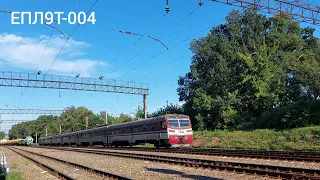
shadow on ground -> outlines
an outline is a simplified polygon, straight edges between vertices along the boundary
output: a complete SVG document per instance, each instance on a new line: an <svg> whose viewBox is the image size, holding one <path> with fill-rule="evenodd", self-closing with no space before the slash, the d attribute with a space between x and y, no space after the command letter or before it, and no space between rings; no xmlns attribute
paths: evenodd
<svg viewBox="0 0 320 180"><path fill-rule="evenodd" d="M187 174L183 172L169 169L155 168L145 168L149 171L150 171L166 174L179 175L183 178L188 178L196 180L224 180L220 178L214 178L212 177L199 175Z"/></svg>

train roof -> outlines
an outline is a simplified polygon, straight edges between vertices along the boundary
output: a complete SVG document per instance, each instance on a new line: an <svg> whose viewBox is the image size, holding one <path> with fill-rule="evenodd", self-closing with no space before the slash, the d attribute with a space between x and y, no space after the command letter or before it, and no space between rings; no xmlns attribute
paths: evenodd
<svg viewBox="0 0 320 180"><path fill-rule="evenodd" d="M108 128L111 128L124 127L132 125L137 124L137 125L145 123L149 121L154 121L163 120L165 118L170 118L171 115L171 118L186 118L190 117L188 115L180 114L165 114L167 115L163 115L155 117L133 121L117 124L109 125Z"/></svg>

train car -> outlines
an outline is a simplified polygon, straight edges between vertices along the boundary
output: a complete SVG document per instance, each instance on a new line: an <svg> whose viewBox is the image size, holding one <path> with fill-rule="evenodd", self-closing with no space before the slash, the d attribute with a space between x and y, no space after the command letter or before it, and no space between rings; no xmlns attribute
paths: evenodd
<svg viewBox="0 0 320 180"><path fill-rule="evenodd" d="M149 143L154 144L155 147L189 147L193 140L193 134L191 122L189 116L180 114L168 114L166 115L140 120L124 123L101 127L89 129L47 137L39 138L39 145L63 145L92 146L96 145L113 146L117 147L120 146L131 146L144 143Z"/></svg>
<svg viewBox="0 0 320 180"><path fill-rule="evenodd" d="M28 146L32 145L33 141L33 138L29 136L28 136L24 139L20 139L22 138L10 140L1 140L0 143L1 146L13 145L22 146Z"/></svg>
<svg viewBox="0 0 320 180"><path fill-rule="evenodd" d="M155 147L189 147L193 140L193 133L191 123L189 116L180 114L168 114L162 116L156 117L135 121L119 124L108 126L108 146L130 146L139 144L144 143L149 143L154 144Z"/></svg>
<svg viewBox="0 0 320 180"><path fill-rule="evenodd" d="M1 140L0 143L1 146L14 145L20 145L21 141L22 140L24 139L15 139L13 140Z"/></svg>
<svg viewBox="0 0 320 180"><path fill-rule="evenodd" d="M33 138L31 136L27 136L24 140L24 145L29 146L33 144Z"/></svg>

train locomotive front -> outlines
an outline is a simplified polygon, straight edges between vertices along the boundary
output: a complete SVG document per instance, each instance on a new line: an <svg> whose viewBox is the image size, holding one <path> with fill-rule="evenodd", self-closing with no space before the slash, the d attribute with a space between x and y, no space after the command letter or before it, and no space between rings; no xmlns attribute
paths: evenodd
<svg viewBox="0 0 320 180"><path fill-rule="evenodd" d="M183 115L167 115L166 118L167 123L168 139L168 145L169 143L171 147L189 147L193 140L193 133L191 123L189 116Z"/></svg>

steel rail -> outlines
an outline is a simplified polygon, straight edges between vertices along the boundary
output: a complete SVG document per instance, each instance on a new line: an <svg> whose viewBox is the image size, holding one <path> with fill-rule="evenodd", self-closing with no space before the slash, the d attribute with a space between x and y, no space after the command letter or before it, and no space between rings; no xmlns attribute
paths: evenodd
<svg viewBox="0 0 320 180"><path fill-rule="evenodd" d="M228 149L224 149L206 148L185 148L181 149L157 149L157 150L176 151L189 151L208 152L224 152L243 153L247 153L264 154L268 154L287 155L293 155L291 154L298 155L313 155L320 156L320 151L270 151L258 150L254 150ZM134 147L119 148L121 147L110 147L108 148L119 149L125 149L127 150L129 148L133 150L139 150L137 151L149 149L155 149L153 148Z"/></svg>
<svg viewBox="0 0 320 180"><path fill-rule="evenodd" d="M39 156L43 157L60 162L67 164L73 165L74 166L78 168L81 168L86 170L91 171L99 175L107 176L108 177L113 179L122 180L133 180L133 179L116 174L104 171L93 168L79 164L64 160L63 160L56 158L48 156L34 152L33 152L26 150L18 148L13 148L18 150Z"/></svg>
<svg viewBox="0 0 320 180"><path fill-rule="evenodd" d="M141 151L152 152L160 152L167 153L186 154L203 155L214 156L222 156L235 157L250 158L269 159L297 161L312 162L320 162L320 153L310 152L312 153L302 152L298 153L294 152L283 152L277 151L279 152L267 151L253 151L233 150L229 150L207 149L172 149L165 149L143 148L136 148L132 147L124 148L115 148L95 147L90 147L91 148L96 149L100 149L123 150ZM89 148L84 146L83 146L79 146L85 148Z"/></svg>
<svg viewBox="0 0 320 180"><path fill-rule="evenodd" d="M315 162L320 162L320 152L319 154L315 153L306 153L284 152L280 152L258 151L247 151L227 150L223 150L201 149L182 149L184 150L176 149L169 150L165 149L151 149L145 148L147 149L132 149L135 150L140 151L159 152L172 153L193 154L199 155L220 156L238 157L249 158L269 159L286 160L296 161Z"/></svg>
<svg viewBox="0 0 320 180"><path fill-rule="evenodd" d="M29 157L11 148L7 147L7 148L23 157L33 162L39 166L47 170L53 175L66 180L75 180L75 178L73 178L51 167L46 165L35 159Z"/></svg>
<svg viewBox="0 0 320 180"><path fill-rule="evenodd" d="M121 157L138 159L169 163L178 164L187 166L198 167L213 169L228 170L228 171L241 172L260 175L265 176L270 176L278 178L293 179L297 179L320 180L320 170L312 169L299 168L279 166L265 165L244 163L221 161L208 160L191 158L175 157L155 155L118 152L105 151L101 150L78 149L74 148L62 147L41 147L43 148L61 150L78 152L104 155Z"/></svg>

